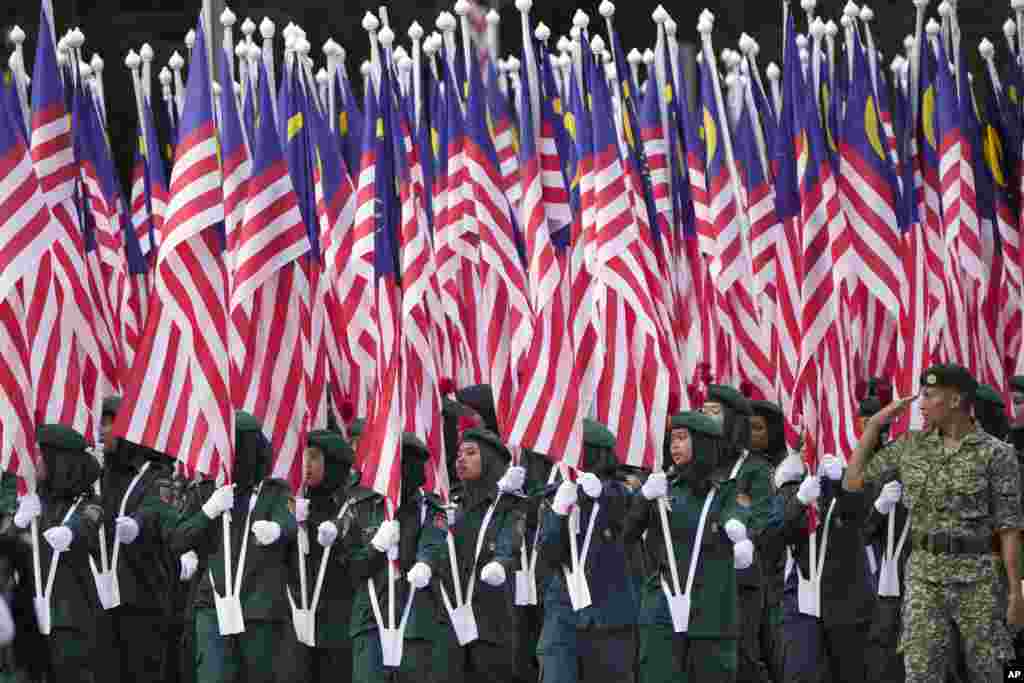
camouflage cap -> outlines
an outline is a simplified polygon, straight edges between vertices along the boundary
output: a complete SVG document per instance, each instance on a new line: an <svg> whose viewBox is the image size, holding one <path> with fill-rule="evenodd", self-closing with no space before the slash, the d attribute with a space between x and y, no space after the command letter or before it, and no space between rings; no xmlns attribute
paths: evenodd
<svg viewBox="0 0 1024 683"><path fill-rule="evenodd" d="M1002 397L994 388L986 384L979 385L975 394L976 400L989 403L1000 408L1005 408L1005 403Z"/></svg>
<svg viewBox="0 0 1024 683"><path fill-rule="evenodd" d="M69 451L84 451L89 445L84 436L72 428L59 424L44 424L37 427L37 442L42 447L47 447Z"/></svg>
<svg viewBox="0 0 1024 683"><path fill-rule="evenodd" d="M323 453L326 461L351 465L353 461L353 452L350 445L339 432L332 430L315 430L308 433L307 440L309 447L318 447Z"/></svg>
<svg viewBox="0 0 1024 683"><path fill-rule="evenodd" d="M967 369L955 364L939 364L931 367L925 371L921 377L922 387L937 387L952 388L970 396L975 396L978 388L978 382Z"/></svg>
<svg viewBox="0 0 1024 683"><path fill-rule="evenodd" d="M735 388L727 385L711 384L708 388L707 402L717 402L728 406L735 412L739 414L748 416L752 414L750 400Z"/></svg>
<svg viewBox="0 0 1024 683"><path fill-rule="evenodd" d="M508 448L501 440L499 435L485 428L478 427L465 430L461 436L461 441L472 441L484 444L494 449L500 457L507 462L511 461L511 453Z"/></svg>
<svg viewBox="0 0 1024 683"><path fill-rule="evenodd" d="M687 411L672 416L670 420L670 429L684 428L694 432L699 432L714 437L722 438L723 434L722 428L720 424L711 418L699 412L693 411Z"/></svg>
<svg viewBox="0 0 1024 683"><path fill-rule="evenodd" d="M583 423L583 438L585 446L593 448L600 448L608 450L614 450L616 441L615 435L604 425L597 421L588 418L584 418Z"/></svg>
<svg viewBox="0 0 1024 683"><path fill-rule="evenodd" d="M122 397L115 395L104 398L102 405L101 416L116 416L122 403Z"/></svg>

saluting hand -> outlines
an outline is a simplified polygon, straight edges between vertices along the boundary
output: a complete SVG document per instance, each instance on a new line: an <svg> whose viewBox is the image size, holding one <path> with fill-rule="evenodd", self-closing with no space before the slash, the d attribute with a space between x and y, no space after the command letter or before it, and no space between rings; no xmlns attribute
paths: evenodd
<svg viewBox="0 0 1024 683"><path fill-rule="evenodd" d="M878 427L884 427L888 426L906 412L909 407L918 397L916 395L894 401L870 418L868 423Z"/></svg>

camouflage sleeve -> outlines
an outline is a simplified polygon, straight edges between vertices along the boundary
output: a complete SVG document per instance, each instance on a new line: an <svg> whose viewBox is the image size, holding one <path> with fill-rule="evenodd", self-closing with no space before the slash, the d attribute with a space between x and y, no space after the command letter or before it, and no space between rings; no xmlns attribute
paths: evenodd
<svg viewBox="0 0 1024 683"><path fill-rule="evenodd" d="M1022 516L1021 503L1020 475L1019 464L1014 450L1006 444L1000 444L994 448L989 464L989 483L991 495L991 511L993 519L993 528L997 530L1014 529L1024 529L1024 516Z"/></svg>
<svg viewBox="0 0 1024 683"><path fill-rule="evenodd" d="M903 456L914 446L914 433L908 433L888 444L874 455L865 467L864 476L865 483L870 483L876 481L886 472L892 469L898 469Z"/></svg>

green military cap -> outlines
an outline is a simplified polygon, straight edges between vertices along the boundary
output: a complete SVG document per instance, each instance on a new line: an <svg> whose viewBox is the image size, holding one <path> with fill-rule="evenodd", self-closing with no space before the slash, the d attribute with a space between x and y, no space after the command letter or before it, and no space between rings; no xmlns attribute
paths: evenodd
<svg viewBox="0 0 1024 683"><path fill-rule="evenodd" d="M341 463L351 465L353 461L353 452L350 445L339 432L332 430L315 430L308 433L307 440L309 446L318 448L323 452L325 460L329 462Z"/></svg>
<svg viewBox="0 0 1024 683"><path fill-rule="evenodd" d="M764 400L754 400L750 402L752 414L757 415L771 419L772 418L780 419L784 417L783 411L780 405L775 402Z"/></svg>
<svg viewBox="0 0 1024 683"><path fill-rule="evenodd" d="M348 428L350 438L357 438L361 436L365 428L365 418L356 418L351 423Z"/></svg>
<svg viewBox="0 0 1024 683"><path fill-rule="evenodd" d="M977 380L964 367L954 364L939 364L931 367L924 372L921 378L922 387L938 387L953 388L972 397L976 395L978 384Z"/></svg>
<svg viewBox="0 0 1024 683"><path fill-rule="evenodd" d="M511 453L507 447L501 440L499 435L488 429L479 427L475 427L464 431L461 436L462 441L473 441L487 445L493 448L497 453L501 457L507 462L511 461Z"/></svg>
<svg viewBox="0 0 1024 683"><path fill-rule="evenodd" d="M606 426L599 422L588 418L584 418L583 423L583 438L585 447L600 448L608 450L614 450L615 446L615 436Z"/></svg>
<svg viewBox="0 0 1024 683"><path fill-rule="evenodd" d="M697 432L716 437L722 437L723 433L721 425L716 421L700 412L692 411L686 411L672 416L670 422L670 429L686 428L692 432Z"/></svg>
<svg viewBox="0 0 1024 683"><path fill-rule="evenodd" d="M742 394L739 390L727 385L721 385L713 384L708 386L708 393L706 401L721 403L728 406L737 413L750 416L752 413L751 405L749 399Z"/></svg>
<svg viewBox="0 0 1024 683"><path fill-rule="evenodd" d="M989 385L985 384L982 384L978 386L975 396L976 400L986 402L994 405L1004 409L1005 405L1003 399L995 389Z"/></svg>
<svg viewBox="0 0 1024 683"><path fill-rule="evenodd" d="M859 408L859 416L862 417L869 418L879 412L880 412L883 406L881 400L876 396L869 396L860 401Z"/></svg>
<svg viewBox="0 0 1024 683"><path fill-rule="evenodd" d="M122 403L122 397L115 395L104 398L102 405L101 416L116 416Z"/></svg>
<svg viewBox="0 0 1024 683"><path fill-rule="evenodd" d="M84 436L72 428L59 424L45 424L37 427L37 440L39 445L43 447L49 447L69 451L84 451L89 445Z"/></svg>
<svg viewBox="0 0 1024 683"><path fill-rule="evenodd" d="M428 461L430 455L429 450L424 442L418 438L415 434L408 432L404 432L402 436L402 456L409 455L421 458Z"/></svg>
<svg viewBox="0 0 1024 683"><path fill-rule="evenodd" d="M240 434L245 433L262 432L262 427L258 420L250 413L243 411L235 411L236 428L236 432Z"/></svg>
<svg viewBox="0 0 1024 683"><path fill-rule="evenodd" d="M1011 391L1020 393L1024 393L1024 375L1018 375L1010 378L1009 382L1009 386Z"/></svg>

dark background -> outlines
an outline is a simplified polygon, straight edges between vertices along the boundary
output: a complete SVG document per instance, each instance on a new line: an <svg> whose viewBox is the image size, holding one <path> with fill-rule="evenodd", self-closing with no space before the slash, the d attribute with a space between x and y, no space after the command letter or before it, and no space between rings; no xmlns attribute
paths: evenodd
<svg viewBox="0 0 1024 683"><path fill-rule="evenodd" d="M153 93L160 93L156 75L175 49L187 56L182 39L187 31L195 26L200 3L177 0L151 0L143 3L124 0L54 0L58 36L78 25L87 36L83 54L88 61L96 51L106 62L104 78L112 143L125 179L130 164L136 117L129 72L122 64L127 51L149 41L155 51ZM277 25L278 56L283 48L282 29L290 20L303 27L313 47L312 55L319 66L324 61L320 47L331 36L347 50L347 66L354 85L361 83L357 69L368 54L368 41L360 21L367 10L377 12L380 1L358 0L327 4L308 0L236 0L231 6L238 18L235 28L235 43L241 38L241 22L249 16L258 24L265 15ZM779 61L782 3L778 0L705 0L697 3L665 3L679 27L679 41L699 42L695 27L699 13L706 6L716 14L714 38L716 51L736 45L739 35L746 30L762 45L758 63L763 70L771 60ZM960 0L959 18L973 70L978 71L977 43L986 35L1000 48L999 57L1005 60L1005 43L1000 26L1011 13L1008 0ZM876 42L888 63L902 47L903 38L914 29L914 7L911 0L879 0L872 5L876 16L872 26ZM627 50L633 47L643 50L654 43L655 27L651 19L656 0L618 0L615 24ZM403 45L408 43L406 29L415 19L430 33L439 10L452 8L454 2L425 3L393 0L388 4L391 23ZM13 24L19 25L29 34L25 46L30 75L39 20L39 4L30 0L6 4L0 11L0 23L5 37ZM532 12L533 21L544 21L552 30L552 47L559 35L568 34L576 4L536 2ZM517 53L521 42L519 16L512 1L501 2L501 54ZM838 21L846 0L819 0L817 14ZM591 30L604 31L604 22L597 10L597 2L591 0L579 6L591 16ZM798 15L797 31L806 31L806 22L798 0L792 0ZM936 15L937 1L928 8ZM223 7L223 0L216 0L215 6Z"/></svg>

